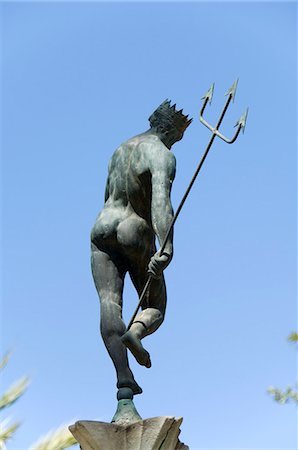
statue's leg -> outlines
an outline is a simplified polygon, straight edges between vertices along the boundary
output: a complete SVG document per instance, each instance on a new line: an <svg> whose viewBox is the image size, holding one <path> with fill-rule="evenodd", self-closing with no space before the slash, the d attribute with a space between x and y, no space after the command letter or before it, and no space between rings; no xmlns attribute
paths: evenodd
<svg viewBox="0 0 298 450"><path fill-rule="evenodd" d="M100 300L101 309L100 324L101 334L109 354L114 364L117 375L117 388L131 388L134 394L140 394L142 390L135 380L129 366L127 355L127 350L120 338L125 332L126 327L122 319L122 299L124 278L126 271L125 267L120 257L114 253L110 254L99 250L93 243L92 246L92 256L91 261L93 277Z"/></svg>
<svg viewBox="0 0 298 450"><path fill-rule="evenodd" d="M151 367L151 362L149 353L145 350L141 342L141 339L157 330L163 321L166 307L166 288L163 274L159 280L154 279L151 284L150 289L141 312L136 317L129 330L122 336L122 341L135 357L138 363L147 367ZM142 264L129 270L131 278L140 296L148 277L147 270L147 263L145 266Z"/></svg>
<svg viewBox="0 0 298 450"><path fill-rule="evenodd" d="M166 307L166 289L165 282L163 274L160 279L153 279L150 286L149 293L145 299L145 303L142 308L142 311L138 313L133 323L134 329L136 329L135 325L140 322L143 326L143 331L138 333L140 335L140 339L155 332L164 320L165 311ZM148 275L146 270L146 276L142 278L142 283L134 282L139 294L140 295L147 280Z"/></svg>

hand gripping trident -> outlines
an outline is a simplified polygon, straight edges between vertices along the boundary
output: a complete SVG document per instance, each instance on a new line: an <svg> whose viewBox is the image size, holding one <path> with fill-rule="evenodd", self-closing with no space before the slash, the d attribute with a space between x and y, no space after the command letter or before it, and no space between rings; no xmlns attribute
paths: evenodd
<svg viewBox="0 0 298 450"><path fill-rule="evenodd" d="M237 130L231 139L226 138L223 134L219 132L219 128L231 101L234 101L238 80L238 78L225 95L228 96L227 100L219 119L215 127L213 127L202 117L208 101L211 104L214 88L214 82L202 99L204 102L200 112L200 120L212 133L211 137L205 151L195 172L183 197L172 220L164 241L159 251L160 256L163 253L167 242L174 225L187 198L191 189L204 162L216 136L218 137L227 143L231 144L235 142L241 130L244 132L248 112L248 108L236 123ZM153 278L151 274L150 274L141 294L137 307L130 321L127 329L129 329L134 321L139 309L142 305L147 292L148 292Z"/></svg>

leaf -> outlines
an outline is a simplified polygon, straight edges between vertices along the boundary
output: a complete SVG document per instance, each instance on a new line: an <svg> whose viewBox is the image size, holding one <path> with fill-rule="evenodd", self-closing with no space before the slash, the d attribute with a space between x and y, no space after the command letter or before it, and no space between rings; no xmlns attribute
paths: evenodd
<svg viewBox="0 0 298 450"><path fill-rule="evenodd" d="M7 352L4 356L0 362L0 370L2 370L7 364L7 363L9 360L11 356L12 352Z"/></svg>
<svg viewBox="0 0 298 450"><path fill-rule="evenodd" d="M284 391L281 390L273 387L269 387L267 390L268 393L273 396L275 401L281 404L283 404L287 403L291 400L292 400L296 403L298 403L298 392L290 387L289 387Z"/></svg>
<svg viewBox="0 0 298 450"><path fill-rule="evenodd" d="M16 422L7 427L6 424L7 421L3 421L1 422L0 423L0 449L5 449L5 447L4 443L7 442L8 438L9 440L18 428L19 428L20 424L19 422Z"/></svg>
<svg viewBox="0 0 298 450"><path fill-rule="evenodd" d="M29 382L29 378L27 377L23 377L23 378L19 380L10 387L3 395L0 399L0 410L11 405L12 404L22 395L28 386Z"/></svg>
<svg viewBox="0 0 298 450"><path fill-rule="evenodd" d="M77 440L73 437L68 429L68 425L63 425L56 430L51 431L32 446L29 450L61 450L69 448L77 444Z"/></svg>
<svg viewBox="0 0 298 450"><path fill-rule="evenodd" d="M293 332L288 336L287 340L291 342L298 342L298 334L297 332Z"/></svg>

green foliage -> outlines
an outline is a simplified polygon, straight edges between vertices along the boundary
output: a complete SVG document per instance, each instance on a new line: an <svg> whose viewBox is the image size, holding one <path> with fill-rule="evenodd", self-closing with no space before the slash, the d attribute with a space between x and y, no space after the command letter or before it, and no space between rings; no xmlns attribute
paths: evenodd
<svg viewBox="0 0 298 450"><path fill-rule="evenodd" d="M7 420L4 420L0 421L0 449L6 450L5 449L5 442L7 442L13 435L18 428L19 428L20 424L19 422L16 422L12 424L8 425L9 420L5 419Z"/></svg>
<svg viewBox="0 0 298 450"><path fill-rule="evenodd" d="M293 401L298 404L298 392L289 386L283 391L281 390L273 387L269 387L267 391L270 395L272 395L275 401L281 404L284 404Z"/></svg>
<svg viewBox="0 0 298 450"><path fill-rule="evenodd" d="M27 377L23 377L23 378L14 383L2 396L0 399L0 410L5 408L11 405L20 397L21 397L27 388L29 384L29 378Z"/></svg>
<svg viewBox="0 0 298 450"><path fill-rule="evenodd" d="M288 336L287 340L288 338L288 341L293 342L298 342L298 334L297 332L293 332Z"/></svg>
<svg viewBox="0 0 298 450"><path fill-rule="evenodd" d="M10 359L11 353L12 352L7 352L4 356L0 362L0 370L1 370L6 366L9 359Z"/></svg>
<svg viewBox="0 0 298 450"><path fill-rule="evenodd" d="M32 446L29 450L63 450L73 446L77 444L77 442L71 434L68 429L68 425L64 425L54 431L49 432L46 436L42 437L37 443Z"/></svg>
<svg viewBox="0 0 298 450"><path fill-rule="evenodd" d="M0 399L0 410L1 410L13 404L19 397L23 395L28 386L29 382L28 377L24 377L15 383L4 393ZM0 449L5 449L5 443L10 439L11 439L17 429L19 428L20 424L19 422L15 422L9 425L9 419L0 419ZM11 356L11 352L7 352L4 356L0 362L0 370L3 370L7 364Z"/></svg>
<svg viewBox="0 0 298 450"><path fill-rule="evenodd" d="M78 443L70 433L67 426L65 425L49 433L32 446L30 450L63 450L72 447ZM23 377L12 385L5 392L0 399L0 410L10 406L15 402L23 395L29 384L29 377ZM6 442L13 437L14 434L21 424L17 421L9 425L9 419L0 419L0 450L6 450ZM11 355L11 351L4 356L0 362L0 371L7 365Z"/></svg>
<svg viewBox="0 0 298 450"><path fill-rule="evenodd" d="M298 384L296 384L295 388L293 388L289 386L284 390L272 387L272 386L267 389L267 392L271 395L272 395L274 400L279 403L282 404L288 403L292 401L297 404L298 404L298 394L297 387L298 389ZM297 332L293 332L288 336L287 340L290 342L298 342L298 334Z"/></svg>

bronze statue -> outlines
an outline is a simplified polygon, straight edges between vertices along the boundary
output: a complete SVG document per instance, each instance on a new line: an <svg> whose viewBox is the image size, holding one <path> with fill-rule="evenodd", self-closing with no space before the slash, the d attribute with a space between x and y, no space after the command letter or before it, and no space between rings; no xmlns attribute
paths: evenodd
<svg viewBox="0 0 298 450"><path fill-rule="evenodd" d="M122 398L132 398L132 394L140 394L142 390L135 380L128 363L127 347L139 363L147 368L151 366L150 356L141 343L143 338L157 330L163 321L166 307L166 289L163 271L173 258L173 231L170 235L162 255L156 251L155 238L162 244L173 217L173 210L170 197L171 189L175 174L175 157L170 151L173 144L182 139L185 130L192 121L180 111L176 111L175 105L171 106L170 101L166 100L157 108L149 118L150 126L149 130L130 139L122 144L114 153L109 164L108 176L105 193L105 204L96 221L91 234L92 258L92 271L101 306L100 328L105 345L114 364L117 373L118 401ZM154 279L147 294L146 303L136 317L128 331L122 319L122 299L124 279L127 271L139 295L145 285L149 272Z"/></svg>
<svg viewBox="0 0 298 450"><path fill-rule="evenodd" d="M133 396L142 392L129 367L127 353L128 348L138 362L148 368L151 366L150 356L140 340L157 330L164 319L166 304L166 290L163 272L173 257L173 227L194 184L216 136L231 145L245 128L248 110L237 121L235 135L228 139L219 130L227 109L235 96L238 79L227 92L228 97L215 127L209 124L203 116L207 104L212 102L214 83L202 98L203 102L199 117L201 121L212 133L201 159L174 215L170 198L171 188L175 175L175 158L170 151L173 144L181 139L191 121L167 101L163 102L149 118L151 128L149 130L123 143L115 152L110 162L105 197L105 204L96 221L91 233L92 257L92 272L101 303L101 331L104 342L114 364L117 373L118 401L117 410L110 424L92 421L80 421L69 428L83 448L123 448L153 449L162 448L171 450L190 449L178 439L182 418L171 416L165 416L142 420L133 403ZM124 277L128 271L139 296L139 303L126 329L122 318L122 301ZM156 251L155 240L157 236L160 244L160 251Z"/></svg>

